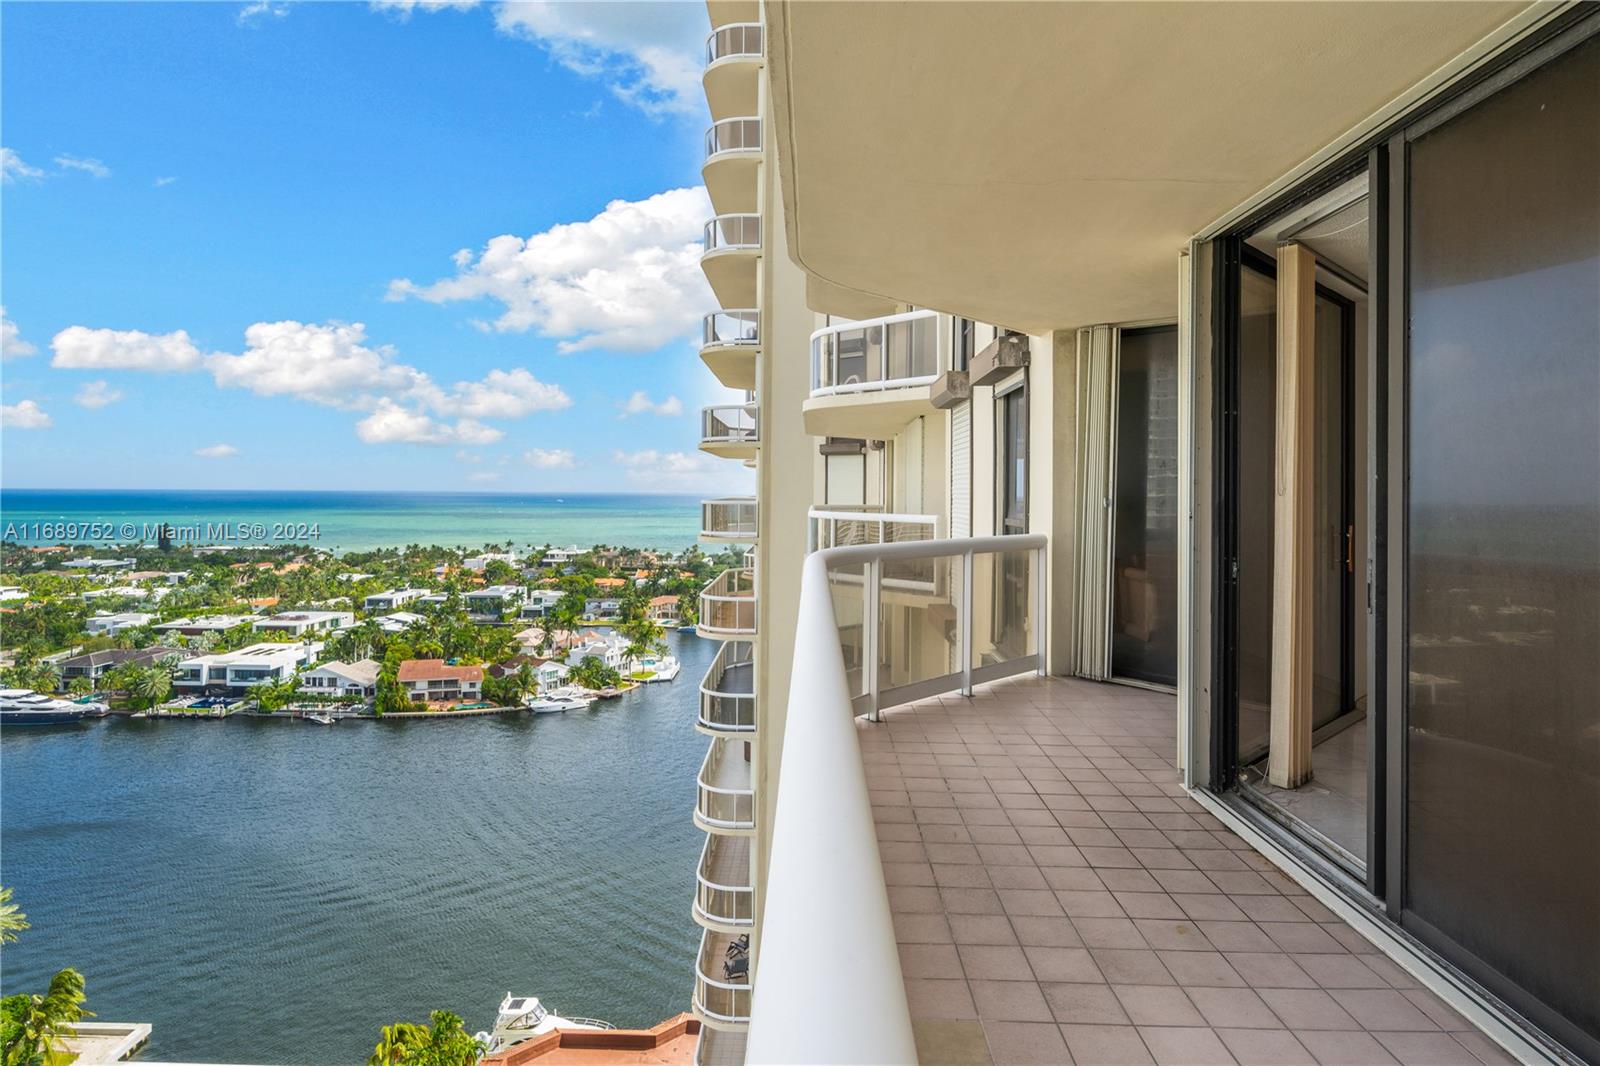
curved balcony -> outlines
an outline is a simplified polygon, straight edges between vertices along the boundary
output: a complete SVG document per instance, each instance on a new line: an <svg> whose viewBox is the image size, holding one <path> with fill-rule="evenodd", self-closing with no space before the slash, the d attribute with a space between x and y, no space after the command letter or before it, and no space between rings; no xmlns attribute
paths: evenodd
<svg viewBox="0 0 1600 1066"><path fill-rule="evenodd" d="M750 734L756 730L756 709L753 685L753 646L745 641L730 641L723 643L700 683L700 706L697 729L710 735Z"/></svg>
<svg viewBox="0 0 1600 1066"><path fill-rule="evenodd" d="M726 570L708 584L700 594L700 611L697 634L710 639L727 640L749 639L756 634L757 602L754 585L754 570L746 568Z"/></svg>
<svg viewBox="0 0 1600 1066"><path fill-rule="evenodd" d="M757 214L728 214L715 217L705 224L701 267L711 286L719 304L725 307L744 307L755 303L759 257L761 249L761 217Z"/></svg>
<svg viewBox="0 0 1600 1066"><path fill-rule="evenodd" d="M704 933L697 960L693 1004L694 1012L707 1026L720 1029L746 1029L749 1023L752 994L752 985L748 969L748 953L734 948L738 936L731 933L708 930Z"/></svg>
<svg viewBox="0 0 1600 1066"><path fill-rule="evenodd" d="M756 540L758 533L758 507L755 497L729 497L702 501L701 540L713 542L749 543Z"/></svg>
<svg viewBox="0 0 1600 1066"><path fill-rule="evenodd" d="M735 459L748 459L755 455L759 442L759 405L754 403L741 405L711 406L702 409L701 450L724 458Z"/></svg>
<svg viewBox="0 0 1600 1066"><path fill-rule="evenodd" d="M725 1031L706 1025L702 1025L695 1053L695 1066L745 1066L746 1061L745 1050L747 1032L743 1030Z"/></svg>
<svg viewBox="0 0 1600 1066"><path fill-rule="evenodd" d="M871 439L891 439L911 420L934 411L929 387L940 375L938 312L923 310L827 327L812 333L812 384L810 398L802 405L807 432L815 436L850 436Z"/></svg>
<svg viewBox="0 0 1600 1066"><path fill-rule="evenodd" d="M704 316L702 342L700 352L701 359L721 383L728 387L747 391L755 389L757 358L760 352L759 311L747 308L714 312Z"/></svg>
<svg viewBox="0 0 1600 1066"><path fill-rule="evenodd" d="M697 892L693 910L694 919L705 928L736 933L753 925L754 905L750 863L750 837L708 834L697 870Z"/></svg>
<svg viewBox="0 0 1600 1066"><path fill-rule="evenodd" d="M706 44L706 66L703 76L703 84L707 101L713 118L753 113L758 109L759 73L763 58L763 26L758 22L738 22L718 27L708 36Z"/></svg>
<svg viewBox="0 0 1600 1066"><path fill-rule="evenodd" d="M711 741L697 779L698 790L694 822L704 832L716 834L751 834L754 829L754 795L751 779L751 765L748 755L748 741L716 736Z"/></svg>
<svg viewBox="0 0 1600 1066"><path fill-rule="evenodd" d="M902 514L864 508L843 507L815 508L808 510L809 529L808 550L813 551L846 546L915 542L937 539L938 516L929 514Z"/></svg>
<svg viewBox="0 0 1600 1066"><path fill-rule="evenodd" d="M756 171L762 155L763 135L761 120L757 117L725 118L714 123L705 133L705 161L702 168L702 176L713 205L718 214L751 213L757 209L757 190Z"/></svg>

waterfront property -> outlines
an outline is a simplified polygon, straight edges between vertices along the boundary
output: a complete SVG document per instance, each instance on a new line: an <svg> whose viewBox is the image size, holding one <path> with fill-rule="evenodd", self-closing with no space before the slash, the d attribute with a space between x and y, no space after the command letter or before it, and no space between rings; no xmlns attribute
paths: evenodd
<svg viewBox="0 0 1600 1066"><path fill-rule="evenodd" d="M56 665L59 671L61 687L66 689L75 679L83 678L97 684L110 671L124 665L151 666L166 660L177 658L177 653L172 648L152 647L143 649L106 649L87 653L60 660Z"/></svg>
<svg viewBox="0 0 1600 1066"><path fill-rule="evenodd" d="M560 590L546 589L530 589L521 604L518 613L519 619L526 620L542 619L558 604L564 594Z"/></svg>
<svg viewBox="0 0 1600 1066"><path fill-rule="evenodd" d="M331 659L299 674L299 689L312 694L346 697L369 697L375 694L380 664L368 658L351 663Z"/></svg>
<svg viewBox="0 0 1600 1066"><path fill-rule="evenodd" d="M196 656L180 661L174 669L173 690L186 694L217 692L235 696L246 695L258 685L286 680L302 668L315 662L324 646L319 642L293 643L257 643L228 653Z"/></svg>
<svg viewBox="0 0 1600 1066"><path fill-rule="evenodd" d="M271 632L286 633L298 639L313 634L328 633L354 625L355 617L352 612L319 610L305 611L296 610L281 613L253 622L252 629L258 632Z"/></svg>
<svg viewBox="0 0 1600 1066"><path fill-rule="evenodd" d="M399 664L396 677L412 701L420 703L470 701L481 699L484 670L481 666L451 665L440 659L410 659Z"/></svg>

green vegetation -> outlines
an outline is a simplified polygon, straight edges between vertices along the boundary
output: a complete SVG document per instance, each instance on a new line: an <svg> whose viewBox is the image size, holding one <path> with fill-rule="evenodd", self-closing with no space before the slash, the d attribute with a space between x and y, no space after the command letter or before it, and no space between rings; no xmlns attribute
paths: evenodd
<svg viewBox="0 0 1600 1066"><path fill-rule="evenodd" d="M473 1066L486 1049L484 1044L466 1032L461 1018L447 1011L431 1011L429 1025L402 1021L383 1028L381 1036L366 1066Z"/></svg>
<svg viewBox="0 0 1600 1066"><path fill-rule="evenodd" d="M622 680L620 673L614 668L606 664L600 658L586 657L570 667L567 679L573 684L592 690L613 688L621 684Z"/></svg>
<svg viewBox="0 0 1600 1066"><path fill-rule="evenodd" d="M84 977L71 968L56 972L44 994L17 993L0 998L0 1062L5 1066L49 1066L54 1063L69 1061L60 1047L62 1039L71 1034L71 1026L85 1017L94 1017L83 1006L86 1000ZM4 887L0 892L0 943L14 942L19 932L30 928L25 915L11 902L12 890Z"/></svg>

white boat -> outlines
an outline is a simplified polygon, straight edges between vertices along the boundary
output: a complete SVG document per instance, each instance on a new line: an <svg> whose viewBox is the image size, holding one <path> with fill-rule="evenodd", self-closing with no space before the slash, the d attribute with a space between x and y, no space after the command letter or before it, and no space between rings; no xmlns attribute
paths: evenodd
<svg viewBox="0 0 1600 1066"><path fill-rule="evenodd" d="M508 992L501 1004L492 1032L474 1034L486 1043L488 1054L558 1029L596 1031L614 1029L612 1023L590 1018L569 1018L561 1016L543 1006L537 997L517 997Z"/></svg>
<svg viewBox="0 0 1600 1066"><path fill-rule="evenodd" d="M596 701L594 695L587 690L577 686L565 686L550 690L527 701L524 706L535 713L558 713L573 710L586 710Z"/></svg>
<svg viewBox="0 0 1600 1066"><path fill-rule="evenodd" d="M335 724L335 719L331 716L324 712L312 712L304 715L305 720L322 725L331 725Z"/></svg>
<svg viewBox="0 0 1600 1066"><path fill-rule="evenodd" d="M97 702L78 702L60 699L26 689L2 689L0 693L0 722L9 725L49 725L78 722L86 718L104 716L110 710L105 704Z"/></svg>

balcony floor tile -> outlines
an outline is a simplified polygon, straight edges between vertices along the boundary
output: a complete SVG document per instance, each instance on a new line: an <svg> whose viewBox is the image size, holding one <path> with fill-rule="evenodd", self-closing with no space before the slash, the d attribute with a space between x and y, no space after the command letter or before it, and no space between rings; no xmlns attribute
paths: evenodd
<svg viewBox="0 0 1600 1066"><path fill-rule="evenodd" d="M859 723L860 737L881 840L894 875L890 898L905 964L911 1010L920 1038L942 1025L982 1034L992 1062L1161 1063L1500 1062L1496 1047L1186 795L1176 779L1174 698L1134 688L1058 678L1029 677L982 686L971 701L949 694L887 711L882 724Z"/></svg>

